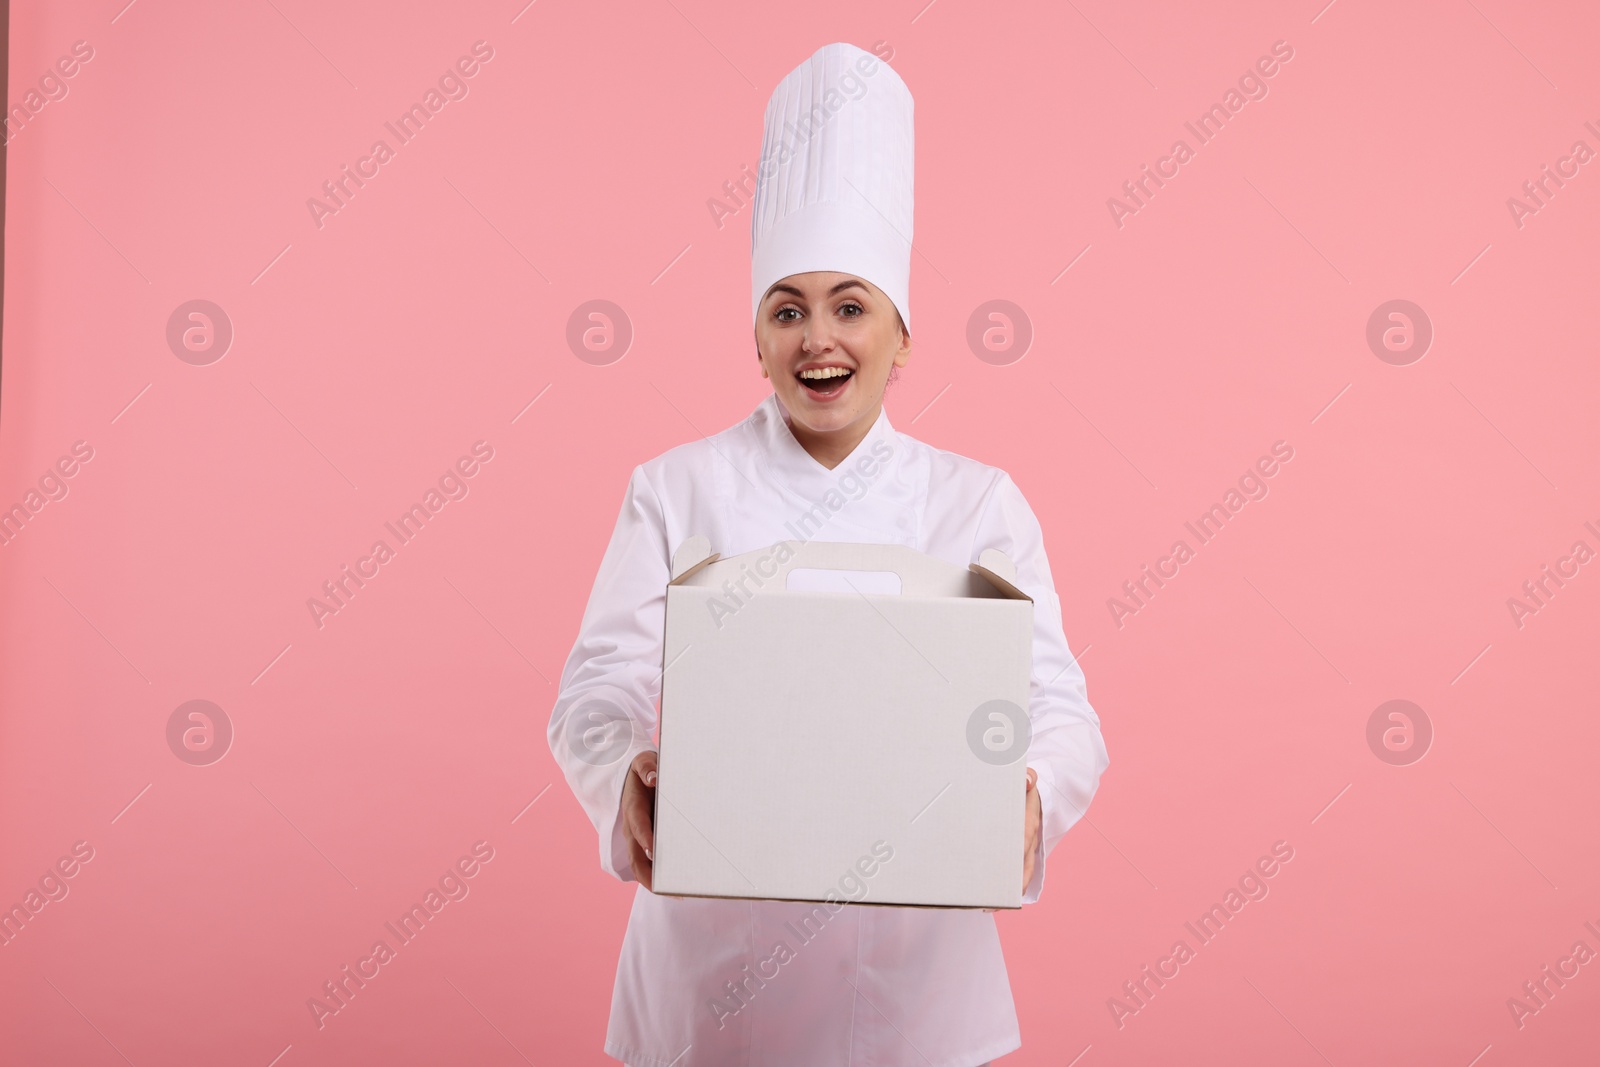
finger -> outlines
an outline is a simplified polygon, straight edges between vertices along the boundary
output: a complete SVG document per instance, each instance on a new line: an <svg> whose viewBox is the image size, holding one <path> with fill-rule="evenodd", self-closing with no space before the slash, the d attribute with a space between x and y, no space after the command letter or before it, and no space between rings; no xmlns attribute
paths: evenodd
<svg viewBox="0 0 1600 1067"><path fill-rule="evenodd" d="M653 868L653 852L643 844L636 835L630 834L628 842L629 848L630 860L641 881L648 885L648 874Z"/></svg>
<svg viewBox="0 0 1600 1067"><path fill-rule="evenodd" d="M648 788L652 788L656 785L658 774L658 760L656 752L645 752L635 761L634 770L641 783Z"/></svg>
<svg viewBox="0 0 1600 1067"><path fill-rule="evenodd" d="M629 822L630 833L638 843L646 858L653 862L653 850L654 846L652 818L648 800L643 795L637 795L635 803L631 806Z"/></svg>
<svg viewBox="0 0 1600 1067"><path fill-rule="evenodd" d="M624 830L630 845L636 843L645 856L653 861L653 835L651 801L634 777L630 777L623 796L622 811Z"/></svg>
<svg viewBox="0 0 1600 1067"><path fill-rule="evenodd" d="M654 837L653 832L653 793L645 791L649 786L635 785L629 813L629 831L639 842L647 857L653 862ZM635 776L642 783L647 778L653 782L657 776L654 767L639 767Z"/></svg>
<svg viewBox="0 0 1600 1067"><path fill-rule="evenodd" d="M653 862L643 855L643 851L637 842L630 840L630 856L636 880L648 890L653 890Z"/></svg>

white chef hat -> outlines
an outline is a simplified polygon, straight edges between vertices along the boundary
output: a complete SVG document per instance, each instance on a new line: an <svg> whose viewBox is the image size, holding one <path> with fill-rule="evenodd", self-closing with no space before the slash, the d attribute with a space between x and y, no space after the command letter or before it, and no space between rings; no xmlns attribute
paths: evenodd
<svg viewBox="0 0 1600 1067"><path fill-rule="evenodd" d="M762 151L752 215L753 322L767 288L788 275L818 270L854 274L876 285L892 300L909 332L909 285L913 214L913 99L898 74L874 55L846 42L826 44L788 74L775 89L766 108Z"/></svg>

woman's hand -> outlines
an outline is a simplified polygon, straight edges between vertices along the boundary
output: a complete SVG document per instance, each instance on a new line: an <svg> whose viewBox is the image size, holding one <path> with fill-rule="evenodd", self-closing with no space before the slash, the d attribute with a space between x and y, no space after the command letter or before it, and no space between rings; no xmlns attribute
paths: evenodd
<svg viewBox="0 0 1600 1067"><path fill-rule="evenodd" d="M636 756L625 779L621 799L620 814L628 844L630 859L636 879L648 890L652 887L653 865L653 813L657 768L657 752L647 751Z"/></svg>
<svg viewBox="0 0 1600 1067"><path fill-rule="evenodd" d="M1032 879L1035 863L1034 857L1039 841L1042 823L1042 802L1036 784L1037 775L1034 769L1028 768L1026 772L1024 836L1023 843L1023 877L1022 886L1024 893ZM992 912L997 909L983 908L984 912Z"/></svg>
<svg viewBox="0 0 1600 1067"><path fill-rule="evenodd" d="M1037 774L1033 768L1027 768L1026 797L1025 801L1026 807L1023 848L1023 892L1031 881L1035 866L1035 853L1038 848L1042 822L1042 802L1036 784Z"/></svg>

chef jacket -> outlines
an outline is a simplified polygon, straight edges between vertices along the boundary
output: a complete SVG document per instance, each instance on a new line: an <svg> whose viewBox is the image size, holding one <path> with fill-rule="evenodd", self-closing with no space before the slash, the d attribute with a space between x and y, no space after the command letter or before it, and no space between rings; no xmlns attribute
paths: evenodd
<svg viewBox="0 0 1600 1067"><path fill-rule="evenodd" d="M639 752L653 750L662 669L665 597L673 551L690 535L704 535L724 558L789 539L901 544L965 568L987 547L1001 550L1016 564L1016 584L1034 603L1028 766L1036 771L1042 811L1041 841L1023 903L1037 902L1045 877L1047 853L1088 807L1108 762L1097 715L1087 700L1084 675L1069 649L1040 526L1023 495L1006 472L894 431L885 409L850 456L830 471L805 451L789 429L789 416L774 393L743 420L718 434L674 448L634 469L563 676L547 734L554 756L598 833L600 866L620 880L634 879L619 803L626 775ZM1021 1046L1018 1023L993 913L978 910L665 897L639 887L634 898L616 975L604 1052L635 1067L871 1065L875 1067L971 1067ZM585 708L602 700L632 717L629 747L598 761L571 740L598 720Z"/></svg>

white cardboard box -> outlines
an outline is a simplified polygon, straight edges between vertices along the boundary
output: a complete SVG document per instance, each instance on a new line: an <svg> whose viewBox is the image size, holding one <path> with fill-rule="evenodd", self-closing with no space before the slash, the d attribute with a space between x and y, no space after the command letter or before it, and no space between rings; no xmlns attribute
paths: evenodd
<svg viewBox="0 0 1600 1067"><path fill-rule="evenodd" d="M706 537L692 537L676 551L667 595L653 873L653 891L667 895L989 908L1020 908L1033 602L1014 586L1014 565L993 549L967 569L899 545L790 541L723 560L712 552Z"/></svg>

